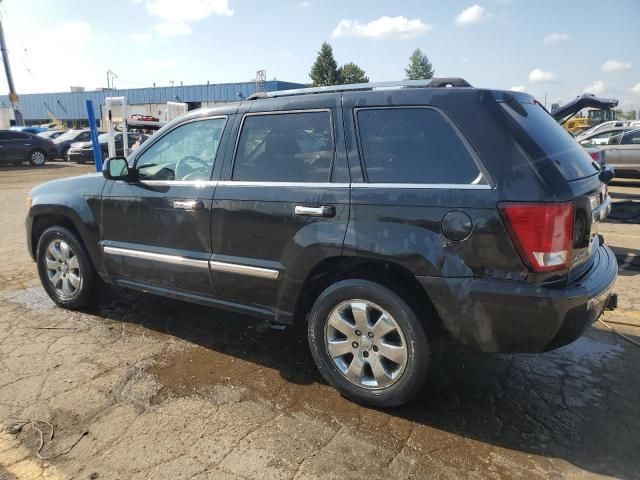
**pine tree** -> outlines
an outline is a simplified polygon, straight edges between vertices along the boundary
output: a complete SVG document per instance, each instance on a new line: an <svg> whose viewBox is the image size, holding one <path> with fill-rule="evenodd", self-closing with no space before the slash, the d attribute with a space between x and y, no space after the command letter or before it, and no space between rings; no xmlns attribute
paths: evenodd
<svg viewBox="0 0 640 480"><path fill-rule="evenodd" d="M338 74L339 80L341 84L368 83L369 79L366 75L364 71L356 64L351 62L341 66L338 70Z"/></svg>
<svg viewBox="0 0 640 480"><path fill-rule="evenodd" d="M322 46L312 67L309 75L312 81L312 86L324 86L335 85L339 83L339 78L337 64L333 55L332 47L327 42L323 42Z"/></svg>
<svg viewBox="0 0 640 480"><path fill-rule="evenodd" d="M430 79L434 76L435 72L432 67L432 65L427 56L418 48L414 51L410 57L409 66L405 70L407 80L411 80Z"/></svg>

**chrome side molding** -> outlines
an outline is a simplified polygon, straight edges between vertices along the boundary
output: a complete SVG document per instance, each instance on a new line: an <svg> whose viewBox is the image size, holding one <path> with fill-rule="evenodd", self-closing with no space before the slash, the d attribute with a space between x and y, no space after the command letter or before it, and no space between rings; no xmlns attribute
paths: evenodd
<svg viewBox="0 0 640 480"><path fill-rule="evenodd" d="M172 264L197 268L204 268L220 272L240 274L260 278L275 280L279 278L280 273L278 270L260 267L210 260L201 260L188 258L177 255L164 254L153 252L108 246L104 246L103 250L105 254L122 256Z"/></svg>

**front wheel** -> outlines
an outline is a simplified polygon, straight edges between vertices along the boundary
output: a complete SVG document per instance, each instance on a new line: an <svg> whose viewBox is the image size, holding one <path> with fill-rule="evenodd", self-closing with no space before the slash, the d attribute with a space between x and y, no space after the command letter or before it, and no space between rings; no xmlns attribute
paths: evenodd
<svg viewBox="0 0 640 480"><path fill-rule="evenodd" d="M308 334L311 351L320 372L327 381L345 396L357 402L377 407L394 407L410 401L419 393L426 380L430 356L430 350L425 331L412 308L398 295L385 287L370 281L354 279L337 282L325 290L316 300L309 317Z"/></svg>
<svg viewBox="0 0 640 480"><path fill-rule="evenodd" d="M42 166L46 163L47 157L45 153L41 150L35 150L30 154L29 159L29 163L33 166Z"/></svg>
<svg viewBox="0 0 640 480"><path fill-rule="evenodd" d="M43 287L52 300L59 306L70 309L76 309L89 306L96 301L96 294L101 282L91 261L84 247L77 237L66 228L55 226L45 230L38 241L37 252L37 261L38 271Z"/></svg>

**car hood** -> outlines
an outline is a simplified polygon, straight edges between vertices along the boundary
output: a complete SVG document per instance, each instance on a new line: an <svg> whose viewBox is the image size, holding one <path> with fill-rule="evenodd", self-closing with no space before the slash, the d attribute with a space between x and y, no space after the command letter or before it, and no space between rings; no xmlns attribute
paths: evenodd
<svg viewBox="0 0 640 480"><path fill-rule="evenodd" d="M74 194L79 194L100 195L105 180L102 173L93 173L78 176L52 180L34 187L29 194L33 201L34 205L38 203L58 203L72 192Z"/></svg>

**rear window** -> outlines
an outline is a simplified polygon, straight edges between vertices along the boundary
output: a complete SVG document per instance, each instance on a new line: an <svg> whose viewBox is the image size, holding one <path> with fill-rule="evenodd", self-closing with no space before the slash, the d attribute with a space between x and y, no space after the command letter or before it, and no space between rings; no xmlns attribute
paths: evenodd
<svg viewBox="0 0 640 480"><path fill-rule="evenodd" d="M401 108L362 109L357 111L358 128L361 148L367 175L368 182L373 183L448 184L463 184L486 183L482 176L478 167L462 140L443 116L436 110L429 108Z"/></svg>
<svg viewBox="0 0 640 480"><path fill-rule="evenodd" d="M565 130L538 104L530 103L516 103L515 108L508 103L501 103L502 107L525 131L547 158L553 161L565 179L570 180L578 179L595 174L598 170L587 153L578 143L573 136Z"/></svg>

